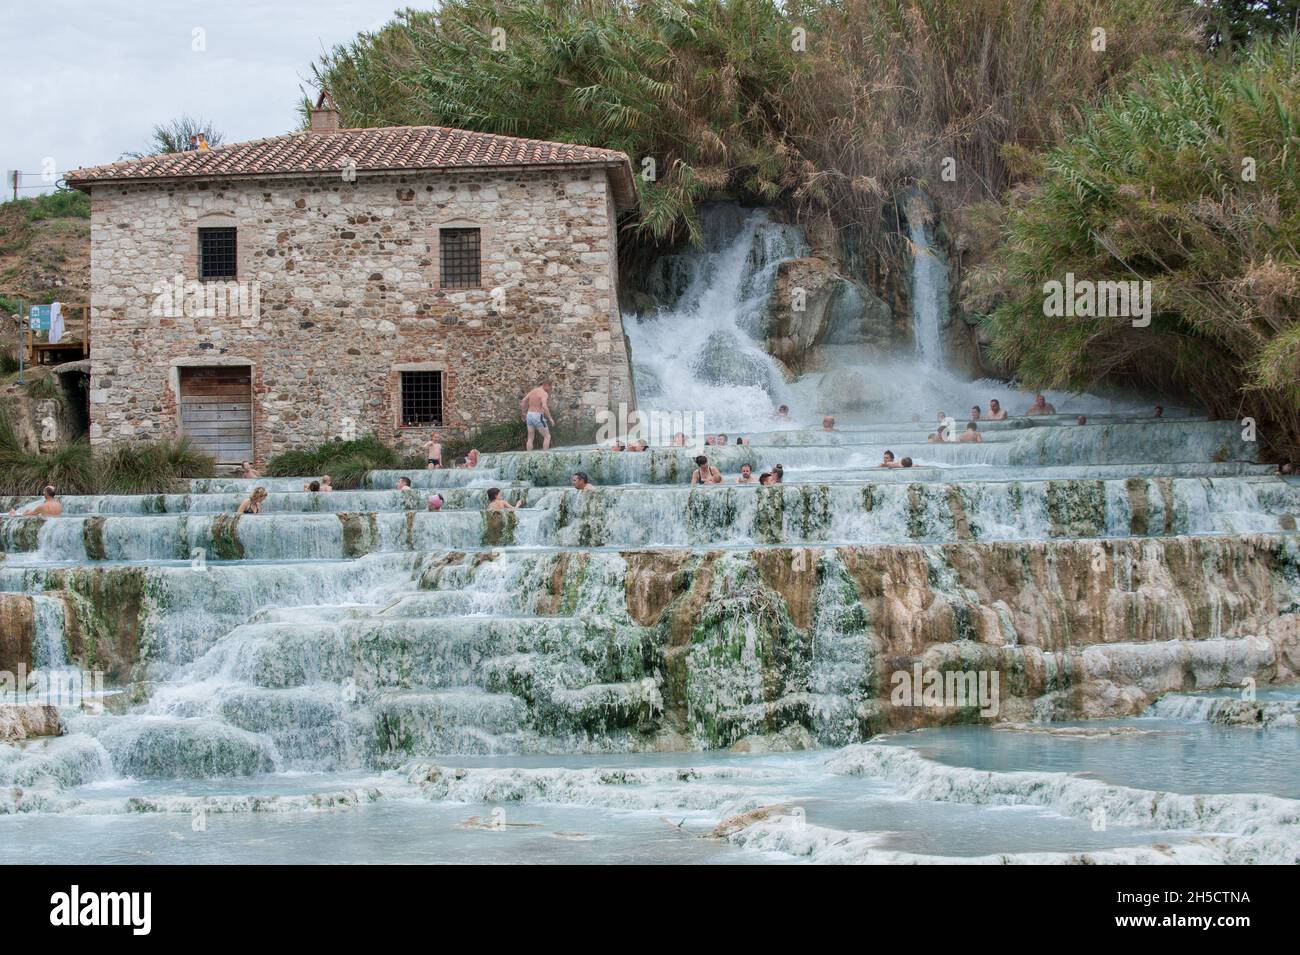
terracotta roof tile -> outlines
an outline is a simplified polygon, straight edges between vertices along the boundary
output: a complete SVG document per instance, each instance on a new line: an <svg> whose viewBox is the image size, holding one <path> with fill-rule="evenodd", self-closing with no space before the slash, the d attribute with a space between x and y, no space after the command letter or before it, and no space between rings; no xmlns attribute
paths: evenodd
<svg viewBox="0 0 1300 955"><path fill-rule="evenodd" d="M535 140L433 126L344 129L326 133L306 131L197 151L163 154L73 170L65 175L68 184L79 189L109 182L340 172L349 158L359 173L388 171L498 167L588 165L610 167L621 206L635 203L635 189L629 160L623 152L579 145Z"/></svg>

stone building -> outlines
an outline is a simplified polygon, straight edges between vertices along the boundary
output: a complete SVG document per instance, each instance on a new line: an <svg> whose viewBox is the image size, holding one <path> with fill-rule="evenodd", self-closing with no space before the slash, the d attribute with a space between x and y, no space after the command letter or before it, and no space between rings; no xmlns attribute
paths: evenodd
<svg viewBox="0 0 1300 955"><path fill-rule="evenodd" d="M553 381L552 405L558 424L594 429L596 413L634 402L629 358L618 309L616 217L636 203L636 188L628 158L620 152L436 127L338 129L338 115L326 102L314 110L310 129L274 138L75 170L65 179L92 197L90 439L94 446L185 434L222 462L261 461L280 450L373 432L404 448L516 417L522 393L545 378Z"/></svg>

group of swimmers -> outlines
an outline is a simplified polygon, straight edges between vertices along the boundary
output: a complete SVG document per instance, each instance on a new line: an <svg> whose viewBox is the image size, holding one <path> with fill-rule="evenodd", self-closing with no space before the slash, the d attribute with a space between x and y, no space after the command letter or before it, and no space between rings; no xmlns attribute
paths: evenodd
<svg viewBox="0 0 1300 955"><path fill-rule="evenodd" d="M755 484L762 486L772 486L783 482L783 467L779 464L755 478L751 464L741 464L739 476L735 479L735 483L744 485ZM701 455L695 458L696 468L691 472L690 485L713 485L726 483L719 469L709 463L707 456Z"/></svg>
<svg viewBox="0 0 1300 955"><path fill-rule="evenodd" d="M248 497L243 500L236 508L236 515L241 515L246 513L257 514L269 495L267 489L260 485L253 488ZM303 485L303 492L320 493L330 493L334 491L331 474L324 474L318 479L313 479Z"/></svg>
<svg viewBox="0 0 1300 955"><path fill-rule="evenodd" d="M979 405L971 406L967 426L954 440L949 437L948 416L944 410L937 411L937 430L927 436L928 443L942 443L951 440L966 443L979 443L984 440L978 429L978 423L982 420L1000 421L1008 419L1008 412L1002 408L997 398L989 400L989 411L985 415ZM1032 404L1023 412L1023 416L1030 417L1057 414L1057 409L1040 393L1036 393ZM1164 409L1161 405L1155 405L1152 416L1157 419L1162 418ZM1081 414L1076 417L1076 425L1086 425L1088 420L1086 415ZM914 416L912 421L919 421L919 416Z"/></svg>
<svg viewBox="0 0 1300 955"><path fill-rule="evenodd" d="M648 443L641 439L631 440L625 443L615 439L606 450L614 452L643 452L648 450Z"/></svg>
<svg viewBox="0 0 1300 955"><path fill-rule="evenodd" d="M729 442L728 436L723 433L718 434L710 434L705 436L704 443L707 446L727 446ZM750 444L749 440L742 436L736 436L734 444L738 446L742 446Z"/></svg>
<svg viewBox="0 0 1300 955"><path fill-rule="evenodd" d="M937 411L937 425L935 431L926 436L929 443L943 443L953 440L964 443L983 443L983 438L978 429L978 424L981 420L1000 421L1006 420L1009 416L1008 412L1002 407L998 399L994 398L989 400L989 411L985 415L979 405L972 406L969 412L969 420L964 430L955 438L951 438L949 432L949 417L944 410ZM1055 414L1056 410L1054 406L1047 402L1044 395L1040 393L1035 395L1034 401L1024 412L1024 416L1035 416Z"/></svg>
<svg viewBox="0 0 1300 955"><path fill-rule="evenodd" d="M716 434L705 434L703 443L707 446L726 446L732 443L727 434L723 433ZM669 447L684 448L690 446L685 432L678 432L673 435ZM735 436L734 445L741 446L749 445L751 441L743 436ZM641 441L639 450L645 450L646 446L644 441Z"/></svg>
<svg viewBox="0 0 1300 955"><path fill-rule="evenodd" d="M554 424L544 400L549 392L549 382L529 393L524 402L526 415L542 414L542 421L530 421L529 450L533 431L542 431L544 439L543 448L549 447L548 423ZM1009 417L997 399L990 399L987 416L978 405L972 406L965 430L954 440L972 443L984 441L977 424L982 420L1002 421ZM8 516L60 516L63 508L51 484L42 489L42 500L21 510L9 509ZM755 477L752 465L742 464L735 484L769 486L783 483L784 468L779 464ZM695 458L696 467L691 476L690 485L713 485L725 483L722 474L703 454ZM235 514L258 513L268 496L267 488L259 485L237 507ZM426 465L429 470L442 468L442 447L435 433L426 445ZM513 510L519 507L505 500L499 487L487 488L487 510ZM1039 392L1023 415L1036 416L1056 414L1056 408ZM327 493L334 491L331 475L326 474L303 485L304 492ZM941 409L937 414L937 428L927 439L930 443L946 442L949 417ZM893 451L885 450L880 468L912 468L912 457L895 458ZM648 449L646 442L639 439L624 443L615 441L609 450L641 452ZM586 473L578 470L571 477L571 487L584 492L594 487ZM455 461L457 468L475 468L479 461L479 450L473 449ZM239 475L247 480L261 477L250 461L240 463ZM727 446L730 440L726 434L705 435L706 446ZM428 511L440 511L446 503L441 494L436 492L427 499ZM779 420L791 420L788 405L780 405L775 416ZM687 443L683 431L673 436L671 447L685 447ZM823 418L823 431L835 431L835 417L828 415ZM410 477L400 477L395 485L398 491L412 488ZM737 435L735 445L749 445L748 439ZM1163 407L1156 404L1153 417L1163 417ZM1085 414L1075 418L1079 426L1088 423ZM1279 468L1279 473L1292 473L1289 464ZM540 406L536 411L529 404Z"/></svg>
<svg viewBox="0 0 1300 955"><path fill-rule="evenodd" d="M493 511L510 511L517 510L521 505L509 503L502 495L501 489L497 487L487 488L487 499L486 510ZM592 490L594 486L585 472L577 471L571 477L571 485L575 490L582 491ZM438 510L441 506L441 500L439 495L434 495L430 500L430 510ZM437 507L433 506L434 498L439 498L439 503Z"/></svg>

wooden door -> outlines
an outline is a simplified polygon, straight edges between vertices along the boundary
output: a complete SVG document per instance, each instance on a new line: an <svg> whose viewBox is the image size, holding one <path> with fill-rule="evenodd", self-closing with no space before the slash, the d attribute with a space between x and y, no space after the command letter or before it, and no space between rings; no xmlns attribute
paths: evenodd
<svg viewBox="0 0 1300 955"><path fill-rule="evenodd" d="M253 459L251 368L247 366L222 366L218 367L185 367L180 369L180 407L182 432L196 447L213 456L219 464L234 464Z"/></svg>

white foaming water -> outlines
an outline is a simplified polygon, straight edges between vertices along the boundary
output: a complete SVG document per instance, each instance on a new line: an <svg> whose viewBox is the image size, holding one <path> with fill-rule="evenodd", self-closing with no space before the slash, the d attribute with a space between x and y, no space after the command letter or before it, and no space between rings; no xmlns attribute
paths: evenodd
<svg viewBox="0 0 1300 955"><path fill-rule="evenodd" d="M187 494L67 498L61 519L0 518L0 589L34 602L33 663L53 668L74 657L73 624L107 651L117 627L86 626L137 613L139 703L61 713L69 735L0 746L0 864L23 859L129 861L430 861L1277 862L1297 859L1296 689L1264 690L1254 710L1226 697L1167 697L1137 720L924 730L865 745L895 624L867 610L877 586L907 615L950 613L958 640L934 644L935 661L999 659L1008 669L1087 674L1092 686L1150 696L1171 686L1228 686L1274 673L1289 644L1250 632L1273 608L1295 604L1300 488L1258 472L1234 422L1097 420L1078 428L1072 414L1108 406L1048 394L1066 416L984 425L984 444L927 444L938 407L957 417L995 395L1014 413L1029 402L1001 382L962 382L941 367L945 305L917 317L918 348L892 357L857 343L819 347L820 370L788 383L758 343L779 264L804 252L798 231L732 205L708 211L705 247L664 263L660 301L675 303L631 329L644 399L707 412L706 426L757 440L708 450L730 482L742 463L819 480L780 487L686 488L693 451L664 449L633 455L585 448L487 454L477 470L372 472L364 490L307 495L303 477L275 478L265 513L231 519L251 481L196 480ZM1107 567L1088 576L1111 590L1113 612L1143 623L1132 639L1049 650L1058 624L1030 634L999 596L1067 591L1084 567L1058 539L1138 538L1088 547ZM879 424L770 433L773 406L789 402L797 420L819 422L818 400L840 400L829 371L862 374L868 403L852 412ZM1012 550L1024 555L1024 581L1000 573L986 600L957 568L999 567ZM1073 687L1032 699L1035 718L1071 717ZM524 509L507 515L482 514L485 484L503 484ZM997 648L962 637L975 612L999 615ZM197 810L222 816L201 838L176 838ZM877 468L885 448L916 459L915 472ZM1168 537L1218 533L1271 535L1237 544ZM756 621L772 613L786 639L764 647ZM910 555L831 548L831 544L909 545ZM569 490L573 470L590 472L596 491ZM946 283L934 260L920 303ZM439 514L424 510L431 487L448 501ZM412 476L420 490L392 491L398 476ZM831 752L782 753L784 747L845 747ZM681 600L683 583L704 602ZM1089 825L1098 806L1109 825Z"/></svg>
<svg viewBox="0 0 1300 955"><path fill-rule="evenodd" d="M948 303L947 285L948 281L947 264L938 250L932 246L924 218L920 215L912 215L909 227L913 258L912 291L912 315L917 357L923 366L939 369L944 366L941 332L941 317L947 309Z"/></svg>
<svg viewBox="0 0 1300 955"><path fill-rule="evenodd" d="M39 669L65 669L68 665L64 643L65 609L63 601L53 598L38 596L33 598L33 605L35 629L35 638L33 642L33 665Z"/></svg>
<svg viewBox="0 0 1300 955"><path fill-rule="evenodd" d="M641 410L674 413L704 412L706 429L732 433L771 428L777 405L791 401L780 365L764 350L756 337L781 262L805 254L804 242L796 229L772 222L764 211L746 214L734 235L727 234L735 225L735 210L726 206L705 208L700 216L706 239L704 248L687 253L681 260L689 280L676 304L654 315L626 318L625 325L638 378L638 403Z"/></svg>
<svg viewBox="0 0 1300 955"><path fill-rule="evenodd" d="M762 347L763 326L781 263L807 254L807 244L798 228L774 222L764 210L744 212L727 203L706 207L701 215L704 240L700 247L660 261L660 269L671 276L663 284L678 287L661 292L668 299L677 296L656 314L624 317L637 379L638 406L643 412L702 414L704 431L732 434L818 424L826 412L836 416L839 424L908 420L915 414L924 425L933 425L937 411L943 410L960 422L976 404L987 414L988 402L995 398L1012 415L1022 413L1033 397L1009 383L992 379L965 380L946 369L941 329L948 308L947 262L934 246L921 216L913 216L911 239L915 252L912 279L915 350L910 353L884 354L878 347L854 344L818 344L819 366L796 379ZM1134 404L1086 394L1044 391L1047 400L1064 414L1132 413ZM819 387L831 372L862 392L864 405L856 407L835 407L838 385L819 395ZM776 407L787 403L793 420L789 424L775 421Z"/></svg>

